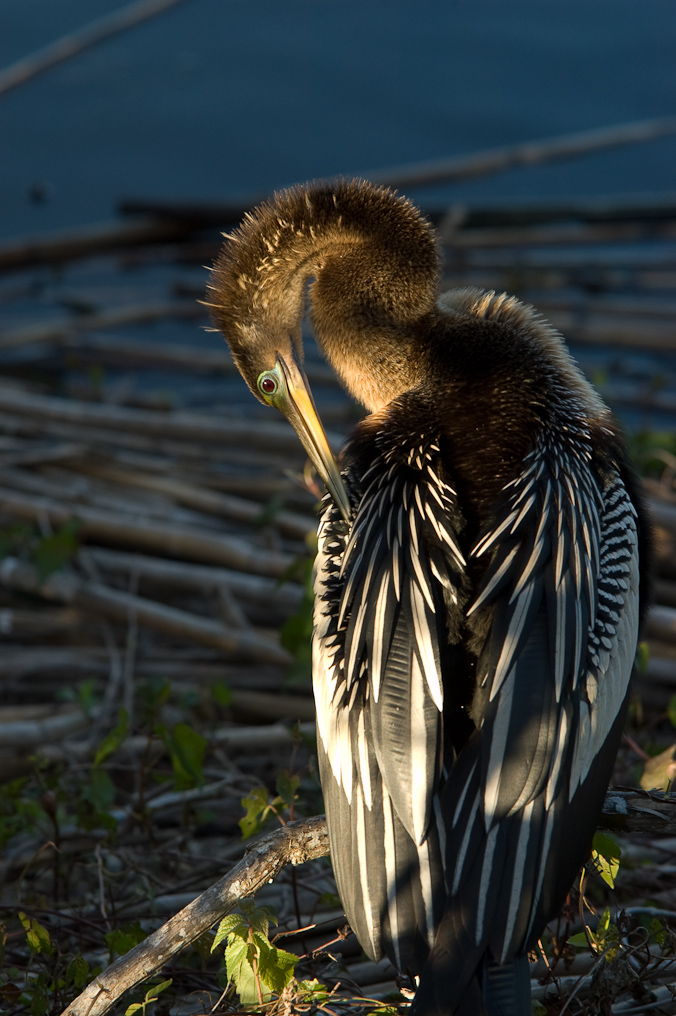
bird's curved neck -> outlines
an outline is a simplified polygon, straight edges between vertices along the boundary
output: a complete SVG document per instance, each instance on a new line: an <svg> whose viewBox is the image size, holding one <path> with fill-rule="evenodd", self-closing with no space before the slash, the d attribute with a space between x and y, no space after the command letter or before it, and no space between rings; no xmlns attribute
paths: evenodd
<svg viewBox="0 0 676 1016"><path fill-rule="evenodd" d="M352 394L370 409L378 408L417 382L414 348L424 320L432 312L438 290L438 253L432 229L413 206L386 190L339 183L336 187L318 186L288 191L258 209L232 237L215 269L212 287L219 300L213 308L215 321L226 334L240 369L246 374L249 359L267 343L271 347L290 337L298 347L308 279L315 279L310 289L311 316L318 343Z"/></svg>

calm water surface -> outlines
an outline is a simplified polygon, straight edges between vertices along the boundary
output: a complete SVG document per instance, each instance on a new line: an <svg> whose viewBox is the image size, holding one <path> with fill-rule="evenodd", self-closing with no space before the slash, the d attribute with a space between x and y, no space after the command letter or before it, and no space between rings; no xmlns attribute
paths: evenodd
<svg viewBox="0 0 676 1016"><path fill-rule="evenodd" d="M293 0L188 0L170 11L83 54L0 98L0 237L91 222L109 217L121 196L219 200L256 195L291 182L339 172L350 173L676 112L676 3L669 0ZM676 139L672 138L538 169L520 170L471 184L413 194L422 202L461 198L476 202L501 198L676 190ZM0 66L4 66L120 5L120 0L0 0ZM48 196L41 204L30 202L35 185Z"/></svg>

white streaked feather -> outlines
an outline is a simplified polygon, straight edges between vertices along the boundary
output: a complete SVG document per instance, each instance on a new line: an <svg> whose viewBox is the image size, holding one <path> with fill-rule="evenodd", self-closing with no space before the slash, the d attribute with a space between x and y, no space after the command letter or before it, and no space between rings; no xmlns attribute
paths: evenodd
<svg viewBox="0 0 676 1016"><path fill-rule="evenodd" d="M359 861L359 875L361 887L361 894L372 953L377 955L376 937L374 933L375 924L371 906L371 896L368 883L368 845L366 839L364 808L364 803L359 785L357 785L355 796L357 850Z"/></svg>
<svg viewBox="0 0 676 1016"><path fill-rule="evenodd" d="M359 771L364 803L371 812L373 805L368 748L366 738L364 708L360 709L357 728Z"/></svg>
<svg viewBox="0 0 676 1016"><path fill-rule="evenodd" d="M396 853L392 803L384 785L382 789L383 803L384 829L384 844L385 866L387 889L388 913L391 937L393 944L398 969L402 968L400 948L400 936L397 903L397 887L396 882L397 876Z"/></svg>
<svg viewBox="0 0 676 1016"><path fill-rule="evenodd" d="M424 605L419 588L415 583L410 582L410 592L416 647L421 663L423 672L432 698L439 711L443 711L443 691L441 681L441 676L438 672L432 641L433 636L429 629Z"/></svg>
<svg viewBox="0 0 676 1016"><path fill-rule="evenodd" d="M566 741L568 730L568 718L565 708L560 711L556 745L553 756L552 765L546 789L545 810L549 810L557 790L557 786L565 749Z"/></svg>
<svg viewBox="0 0 676 1016"><path fill-rule="evenodd" d="M521 593L516 603L498 662L490 691L489 700L492 701L498 693L507 674L512 665L519 639L521 635L533 594L533 586L531 582Z"/></svg>
<svg viewBox="0 0 676 1016"><path fill-rule="evenodd" d="M427 779L428 742L424 708L425 694L422 672L416 656L414 654L411 665L410 716L410 747L412 815L415 840L418 846L422 843L426 833L426 814L430 791Z"/></svg>
<svg viewBox="0 0 676 1016"><path fill-rule="evenodd" d="M391 577L386 570L382 577L374 614L373 631L373 649L370 664L370 670L369 675L374 702L378 701L381 680L383 649L383 640L388 593Z"/></svg>
<svg viewBox="0 0 676 1016"><path fill-rule="evenodd" d="M509 903L508 915L503 942L503 952L499 962L505 964L512 945L511 941L516 920L523 896L523 890L524 874L531 831L530 825L535 801L531 800L522 810L521 820L517 845L515 863Z"/></svg>
<svg viewBox="0 0 676 1016"><path fill-rule="evenodd" d="M492 824L498 800L501 774L503 769L512 709L515 680L514 670L504 683L490 739L490 753L483 795L485 828L487 833Z"/></svg>
<svg viewBox="0 0 676 1016"><path fill-rule="evenodd" d="M429 844L429 839L418 846L418 856L420 885L425 914L426 935L429 946L433 947L436 931L433 906L434 890L432 878Z"/></svg>
<svg viewBox="0 0 676 1016"><path fill-rule="evenodd" d="M470 787L478 762L475 760L471 768L456 806L452 822L452 827L455 828L459 820L466 796Z"/></svg>
<svg viewBox="0 0 676 1016"><path fill-rule="evenodd" d="M485 842L477 912L476 921L476 933L475 940L477 945L481 944L483 938L485 917L488 900L488 892L493 871L493 860L499 828L497 824L488 834Z"/></svg>
<svg viewBox="0 0 676 1016"><path fill-rule="evenodd" d="M454 878L452 888L452 894L455 895L458 891L461 880L465 874L464 869L465 860L469 846L469 843L479 808L479 798L477 795L469 815L461 845L455 860L455 865Z"/></svg>
<svg viewBox="0 0 676 1016"><path fill-rule="evenodd" d="M486 587L472 604L467 612L467 616L469 616L488 599L497 585L508 571L513 561L520 549L517 544L509 553Z"/></svg>

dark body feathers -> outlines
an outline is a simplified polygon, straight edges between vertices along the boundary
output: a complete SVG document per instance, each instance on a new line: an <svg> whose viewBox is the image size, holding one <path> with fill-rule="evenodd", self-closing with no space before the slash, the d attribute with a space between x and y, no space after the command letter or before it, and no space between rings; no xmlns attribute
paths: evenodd
<svg viewBox="0 0 676 1016"><path fill-rule="evenodd" d="M353 516L346 522L327 494L319 529L313 667L320 767L336 879L350 923L372 959L387 954L398 969L422 976L413 1006L414 1014L499 1014L519 1016L530 1011L525 955L559 907L588 852L619 741L639 622L639 557L645 558L646 526L619 434L606 408L573 364L559 336L519 301L471 290L444 294L435 305L437 262L431 230L404 202L366 184L345 184L344 189L297 191L277 202L276 221L294 221L293 249L306 251L301 276L315 275L311 296L317 338L348 386L373 411L356 429L342 456L342 471ZM283 333L256 310L262 292L256 287L251 307L224 312L244 321L250 339L230 342L252 388L263 363L250 336L264 331L277 351ZM235 286L232 259L219 267L214 290L229 309ZM273 214L268 208L244 228L245 256L229 251L254 279L247 233ZM320 209L309 244L301 197ZM302 304L283 320L287 345L302 316ZM342 248L336 239L347 220Z"/></svg>

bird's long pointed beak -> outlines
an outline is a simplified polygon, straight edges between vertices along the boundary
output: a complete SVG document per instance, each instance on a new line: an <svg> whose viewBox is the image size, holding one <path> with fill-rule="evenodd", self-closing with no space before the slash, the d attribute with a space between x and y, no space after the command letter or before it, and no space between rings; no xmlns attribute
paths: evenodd
<svg viewBox="0 0 676 1016"><path fill-rule="evenodd" d="M285 390L281 391L275 402L276 406L287 418L298 435L312 463L325 484L345 521L349 522L351 513L349 499L335 459L331 450L316 409L306 376L299 363L288 359L279 354L276 362L284 376Z"/></svg>

